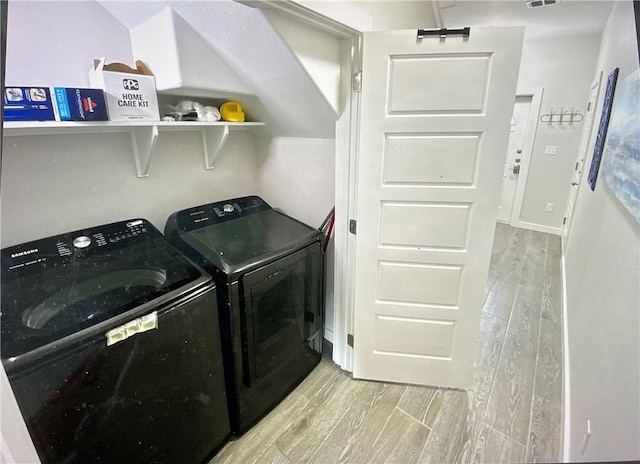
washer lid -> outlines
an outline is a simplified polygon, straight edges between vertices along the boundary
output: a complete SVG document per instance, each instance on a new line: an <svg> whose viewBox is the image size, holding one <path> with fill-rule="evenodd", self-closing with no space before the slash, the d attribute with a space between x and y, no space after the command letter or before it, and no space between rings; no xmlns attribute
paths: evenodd
<svg viewBox="0 0 640 464"><path fill-rule="evenodd" d="M0 316L1 334L0 346L3 359L12 358L32 351L100 324L102 329L114 318L152 301L160 304L177 297L176 292L181 294L188 284L200 285L203 277L205 282L210 279L175 250L151 224L141 218L74 232L31 242L2 250L2 311Z"/></svg>

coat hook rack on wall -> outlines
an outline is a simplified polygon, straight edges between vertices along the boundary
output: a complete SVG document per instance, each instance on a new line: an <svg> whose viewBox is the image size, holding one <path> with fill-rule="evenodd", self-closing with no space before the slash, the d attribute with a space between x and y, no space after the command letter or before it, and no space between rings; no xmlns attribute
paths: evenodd
<svg viewBox="0 0 640 464"><path fill-rule="evenodd" d="M575 107L571 107L571 111L565 111L565 107L561 107L560 111L558 112L554 110L554 107L551 107L550 112L544 114L540 116L540 121L546 123L550 126L557 124L561 126L566 123L570 126L573 126L573 124L583 121L584 117L583 113L575 110Z"/></svg>

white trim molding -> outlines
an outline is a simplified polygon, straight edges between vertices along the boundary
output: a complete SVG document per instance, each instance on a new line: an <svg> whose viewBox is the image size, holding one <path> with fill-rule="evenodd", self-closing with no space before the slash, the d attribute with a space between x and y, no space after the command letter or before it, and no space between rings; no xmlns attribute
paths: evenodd
<svg viewBox="0 0 640 464"><path fill-rule="evenodd" d="M38 455L29 433L18 405L5 370L3 366L0 367L0 464L23 463L28 463L35 464L40 463Z"/></svg>
<svg viewBox="0 0 640 464"><path fill-rule="evenodd" d="M515 224L511 224L512 226L529 230L545 233L561 236L561 227L554 227L538 224L520 221Z"/></svg>
<svg viewBox="0 0 640 464"><path fill-rule="evenodd" d="M571 424L570 369L568 326L568 298L567 293L566 262L564 252L561 259L562 265L562 338L562 349L563 353L562 370L563 389L561 415L564 427L562 441L563 439L562 462L569 462L571 445Z"/></svg>

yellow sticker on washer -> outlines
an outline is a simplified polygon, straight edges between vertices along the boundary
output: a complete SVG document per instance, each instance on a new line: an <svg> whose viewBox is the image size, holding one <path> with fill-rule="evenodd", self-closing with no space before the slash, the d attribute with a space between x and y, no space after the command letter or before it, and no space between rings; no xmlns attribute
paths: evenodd
<svg viewBox="0 0 640 464"><path fill-rule="evenodd" d="M126 339L133 335L151 330L157 328L158 324L157 310L151 313L130 321L107 332L106 334L107 342L107 347Z"/></svg>

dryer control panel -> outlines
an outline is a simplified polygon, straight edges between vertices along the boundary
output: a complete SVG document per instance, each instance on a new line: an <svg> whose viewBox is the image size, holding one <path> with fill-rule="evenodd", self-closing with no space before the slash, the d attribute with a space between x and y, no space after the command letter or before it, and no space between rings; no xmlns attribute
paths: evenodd
<svg viewBox="0 0 640 464"><path fill-rule="evenodd" d="M199 206L178 212L176 215L177 225L180 230L187 231L197 229L202 227L229 221L271 209L271 208L264 200L257 196L247 196Z"/></svg>

